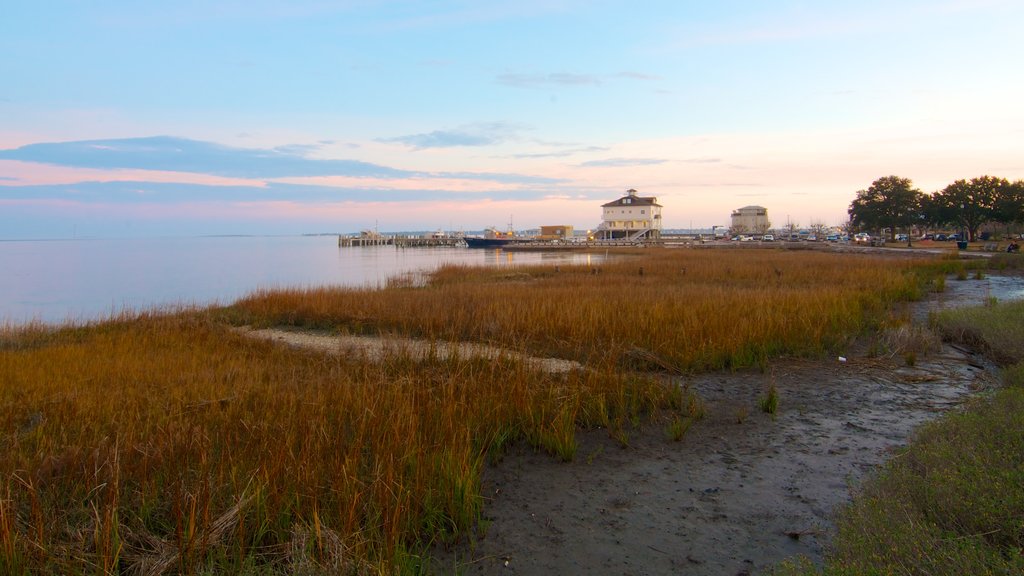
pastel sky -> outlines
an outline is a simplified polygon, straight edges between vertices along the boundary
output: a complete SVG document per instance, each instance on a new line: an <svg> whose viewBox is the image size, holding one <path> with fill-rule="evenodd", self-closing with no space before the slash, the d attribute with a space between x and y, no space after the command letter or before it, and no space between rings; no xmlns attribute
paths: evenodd
<svg viewBox="0 0 1024 576"><path fill-rule="evenodd" d="M857 191L884 175L904 176L928 193L959 179L985 175L1024 179L1024 34L1024 3L1017 0L698 1L538 0L189 0L161 1L4 0L0 28L0 239L217 234L277 234L382 230L478 230L486 226L569 224L584 230L600 223L600 205L633 188L660 199L666 228L727 226L732 209L752 204L766 206L774 223L840 223Z"/></svg>

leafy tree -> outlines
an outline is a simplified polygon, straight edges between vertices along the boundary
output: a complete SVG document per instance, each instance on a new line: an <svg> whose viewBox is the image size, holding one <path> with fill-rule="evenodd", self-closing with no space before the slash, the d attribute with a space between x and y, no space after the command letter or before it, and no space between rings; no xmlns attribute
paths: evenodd
<svg viewBox="0 0 1024 576"><path fill-rule="evenodd" d="M937 198L938 192L930 194L923 194L920 200L920 215L921 223L925 226L932 229L941 227L949 223L947 219L948 215L944 214L943 208Z"/></svg>
<svg viewBox="0 0 1024 576"><path fill-rule="evenodd" d="M947 221L966 230L970 241L974 241L981 226L987 222L997 220L996 199L1008 193L1007 189L1011 186L1006 179L989 176L982 176L969 180L957 180L932 197Z"/></svg>
<svg viewBox="0 0 1024 576"><path fill-rule="evenodd" d="M867 190L858 191L856 199L852 202L848 211L853 225L859 229L872 229L889 228L890 240L894 241L897 227L909 228L920 221L920 206L923 193L914 187L910 179L896 176L887 176L875 180Z"/></svg>
<svg viewBox="0 0 1024 576"><path fill-rule="evenodd" d="M1019 223L1024 222L1024 180L1019 180L1011 184L999 188L996 193L996 197L993 205L994 211L994 215L993 220L1003 224Z"/></svg>

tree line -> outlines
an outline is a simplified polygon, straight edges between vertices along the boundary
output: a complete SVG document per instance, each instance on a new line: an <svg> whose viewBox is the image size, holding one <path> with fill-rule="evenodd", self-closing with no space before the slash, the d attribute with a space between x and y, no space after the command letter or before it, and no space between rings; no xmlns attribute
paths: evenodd
<svg viewBox="0 0 1024 576"><path fill-rule="evenodd" d="M981 227L987 224L1000 224L1007 225L1024 223L1024 180L1011 181L991 176L982 176L968 180L958 180L938 191L926 194L914 187L910 179L896 176L887 176L875 180L867 190L859 190L848 211L851 225L860 231L887 229L893 242L898 228L910 234L912 229L938 229L952 226L966 231L970 242L975 240Z"/></svg>

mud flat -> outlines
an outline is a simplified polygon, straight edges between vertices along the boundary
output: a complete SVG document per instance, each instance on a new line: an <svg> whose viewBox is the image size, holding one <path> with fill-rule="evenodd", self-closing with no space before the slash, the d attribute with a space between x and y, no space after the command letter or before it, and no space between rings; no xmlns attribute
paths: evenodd
<svg viewBox="0 0 1024 576"><path fill-rule="evenodd" d="M651 423L632 433L625 448L601 429L580 434L576 460L568 464L521 447L486 471L483 489L486 501L482 531L472 542L433 551L437 573L488 574L755 574L790 556L802 554L820 562L830 537L836 508L850 500L850 488L881 463L894 456L917 426L958 405L973 393L998 385L994 366L968 352L944 344L909 367L903 356L873 356L866 344L841 359L775 361L765 372L714 373L680 380L705 399L708 417L692 426L680 442L670 441L662 427ZM979 280L947 281L947 292L913 306L910 316L922 320L933 309L1024 295L1023 278L997 276ZM758 400L773 382L781 399L775 417L759 411Z"/></svg>

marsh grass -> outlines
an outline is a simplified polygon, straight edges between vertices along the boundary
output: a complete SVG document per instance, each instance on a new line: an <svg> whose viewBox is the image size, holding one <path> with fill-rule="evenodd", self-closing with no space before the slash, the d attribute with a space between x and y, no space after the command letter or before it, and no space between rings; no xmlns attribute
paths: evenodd
<svg viewBox="0 0 1024 576"><path fill-rule="evenodd" d="M24 347L12 333L6 336L13 345L0 354L2 455L0 461L0 541L5 573L17 573L22 565L47 572L79 573L94 565L102 573L165 562L167 570L189 574L251 565L281 566L298 533L304 534L304 562L331 564L341 548L354 565L384 571L427 541L456 539L479 519L479 480L487 455L519 437L563 459L573 458L578 414L604 411L609 422L630 421L639 413L668 403L669 392L650 379L588 370L559 376L535 371L518 362L469 359L419 362L395 355L378 364L298 351L246 339L200 315L149 318L49 334L42 343L33 333Z"/></svg>
<svg viewBox="0 0 1024 576"><path fill-rule="evenodd" d="M693 424L694 419L677 415L672 420L669 424L666 430L667 436L672 440L677 442L682 440L686 433Z"/></svg>
<svg viewBox="0 0 1024 576"><path fill-rule="evenodd" d="M1024 255L1018 254L1010 254L1005 252L993 254L988 260L988 268L991 270L1003 271L1010 270L1024 270Z"/></svg>
<svg viewBox="0 0 1024 576"><path fill-rule="evenodd" d="M1011 302L992 302L982 307L959 308L944 310L933 318L933 322L944 338L968 346L977 347L991 355L998 363L1011 364L1024 361L1024 300Z"/></svg>
<svg viewBox="0 0 1024 576"><path fill-rule="evenodd" d="M780 355L815 356L837 348L871 326L893 300L920 299L922 285L911 271L914 263L866 257L807 252L650 250L603 263L599 275L589 266L561 266L557 273L551 267L529 266L500 270L454 266L443 267L422 287L381 291L322 288L257 293L222 311L223 317L237 324L315 328L362 334L398 334L442 340L485 342L527 353L636 370L658 370L676 373L763 365L768 359ZM643 277L635 273L639 265L645 269Z"/></svg>
<svg viewBox="0 0 1024 576"><path fill-rule="evenodd" d="M913 361L919 357L940 351L942 343L941 335L933 328L910 323L905 321L896 321L882 330L880 340L880 346L886 350L891 356L903 356L908 365L913 365Z"/></svg>
<svg viewBox="0 0 1024 576"><path fill-rule="evenodd" d="M774 417L778 411L780 396L774 381L771 381L768 385L763 396L759 398L758 405L761 411L773 416Z"/></svg>
<svg viewBox="0 0 1024 576"><path fill-rule="evenodd" d="M524 442L565 461L577 457L576 429L604 427L623 442L650 415L671 415L670 435L680 437L705 411L702 400L690 391L635 372L639 369L679 372L756 365L777 354L815 355L877 324L887 303L920 294L909 263L808 253L709 254L686 251L651 251L624 265L604 264L599 275L584 267L525 267L514 271L455 267L443 268L425 284L398 281L386 290L316 289L258 293L226 309L127 315L87 326L2 328L0 334L0 569L4 573L347 573L413 573L423 571L422 551L431 544L457 542L481 521L481 471L512 443ZM395 350L376 360L292 349L244 337L223 324L225 320L242 325L311 327L362 334L415 336L435 340L489 342L511 350L585 361L589 368L562 374L544 373L515 358L412 357ZM629 364L630 350L643 350L643 366Z"/></svg>

